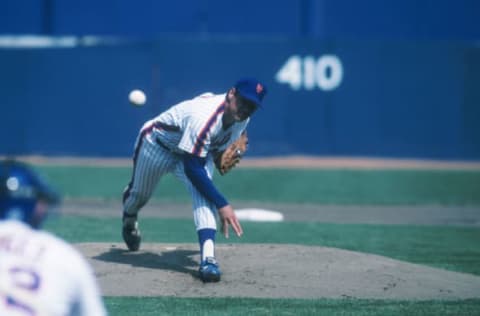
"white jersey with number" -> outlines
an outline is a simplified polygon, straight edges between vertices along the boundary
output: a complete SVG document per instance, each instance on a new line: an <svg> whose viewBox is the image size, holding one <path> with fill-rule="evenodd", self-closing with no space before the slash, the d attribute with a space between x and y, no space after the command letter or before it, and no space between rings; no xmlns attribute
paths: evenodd
<svg viewBox="0 0 480 316"><path fill-rule="evenodd" d="M93 272L87 262L79 252L66 242L48 233L32 229L28 226L18 221L6 220L8 221L0 221L0 315L16 316L21 315L51 316L62 315L86 315L90 316L105 315L106 313Z"/></svg>

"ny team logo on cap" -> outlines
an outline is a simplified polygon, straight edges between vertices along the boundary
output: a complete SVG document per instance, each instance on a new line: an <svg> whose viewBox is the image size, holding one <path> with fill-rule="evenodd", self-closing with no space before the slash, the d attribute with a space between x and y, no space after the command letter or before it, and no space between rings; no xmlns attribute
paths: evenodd
<svg viewBox="0 0 480 316"><path fill-rule="evenodd" d="M257 94L261 94L263 90L263 87L261 83L258 83L256 87L256 90Z"/></svg>
<svg viewBox="0 0 480 316"><path fill-rule="evenodd" d="M267 89L264 84L260 83L257 79L253 78L247 78L239 81L234 85L240 95L247 99L251 101L258 106L261 106L262 101L267 91Z"/></svg>

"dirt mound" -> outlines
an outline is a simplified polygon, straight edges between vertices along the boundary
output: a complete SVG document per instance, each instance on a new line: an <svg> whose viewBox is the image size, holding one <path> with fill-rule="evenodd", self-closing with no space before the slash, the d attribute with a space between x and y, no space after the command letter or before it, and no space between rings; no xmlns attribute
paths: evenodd
<svg viewBox="0 0 480 316"><path fill-rule="evenodd" d="M294 245L262 244L218 244L215 252L223 270L222 282L215 284L203 284L197 277L198 259L198 244L142 244L141 252L127 252L123 244L105 243L81 243L76 245L92 264L99 281L103 294L107 296L168 296L191 297L250 297L273 298L361 298L425 300L430 299L459 299L480 297L480 277L393 260L385 257L331 248Z"/></svg>

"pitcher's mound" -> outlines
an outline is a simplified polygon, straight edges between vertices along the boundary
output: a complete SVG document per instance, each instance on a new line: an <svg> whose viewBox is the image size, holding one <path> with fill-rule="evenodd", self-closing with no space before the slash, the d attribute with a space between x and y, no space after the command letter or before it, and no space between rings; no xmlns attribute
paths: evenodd
<svg viewBox="0 0 480 316"><path fill-rule="evenodd" d="M279 244L217 244L216 255L223 273L222 280L214 284L204 284L197 277L199 256L197 244L143 244L139 252L128 252L123 244L101 243L82 243L76 245L92 264L99 281L103 296L172 296L195 297L251 297L274 298L362 298L423 300L430 299L460 299L480 297L480 277L468 274L458 273L390 259L385 257L332 248Z"/></svg>

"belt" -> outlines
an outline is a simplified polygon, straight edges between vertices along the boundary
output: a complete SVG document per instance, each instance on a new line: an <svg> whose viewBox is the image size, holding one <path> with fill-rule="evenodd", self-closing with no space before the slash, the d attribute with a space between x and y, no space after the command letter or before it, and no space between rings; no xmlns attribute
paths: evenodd
<svg viewBox="0 0 480 316"><path fill-rule="evenodd" d="M173 132L179 132L180 130L180 128L179 127L174 125L170 125L160 122L155 122L154 125L154 127L158 129L162 129L166 131Z"/></svg>
<svg viewBox="0 0 480 316"><path fill-rule="evenodd" d="M156 138L155 140L157 144L168 151L172 151L169 147L162 142L159 138Z"/></svg>
<svg viewBox="0 0 480 316"><path fill-rule="evenodd" d="M154 123L154 127L158 129L162 129L169 132L179 132L180 130L180 128L178 126L170 125L158 121ZM155 139L155 140L157 144L168 151L173 152L171 149L158 138Z"/></svg>

